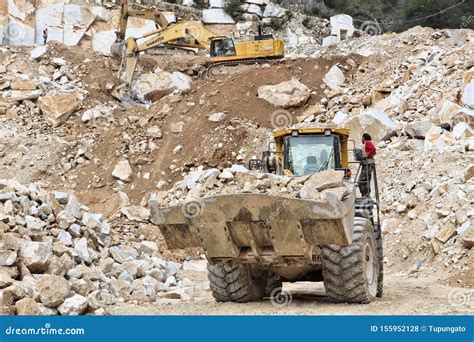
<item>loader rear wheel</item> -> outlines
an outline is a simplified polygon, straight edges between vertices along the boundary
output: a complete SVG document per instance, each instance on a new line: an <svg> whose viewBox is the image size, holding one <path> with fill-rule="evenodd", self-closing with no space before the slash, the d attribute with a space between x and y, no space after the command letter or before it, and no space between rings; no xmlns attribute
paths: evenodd
<svg viewBox="0 0 474 342"><path fill-rule="evenodd" d="M339 302L368 303L375 299L378 292L378 284L380 267L378 253L378 248L372 223L368 219L356 217L354 219L353 241L351 245L343 247L336 245L323 246L323 272L324 284L328 297L334 301Z"/></svg>
<svg viewBox="0 0 474 342"><path fill-rule="evenodd" d="M208 278L210 282L210 288L215 299L221 302L236 302L245 303L245 302L261 300L265 293L266 278L264 273L252 270L249 266L234 262L214 262L208 261Z"/></svg>

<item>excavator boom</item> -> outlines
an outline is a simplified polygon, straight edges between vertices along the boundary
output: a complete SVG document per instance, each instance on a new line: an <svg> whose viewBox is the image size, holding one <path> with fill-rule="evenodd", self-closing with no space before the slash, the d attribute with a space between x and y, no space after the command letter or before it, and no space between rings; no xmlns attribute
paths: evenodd
<svg viewBox="0 0 474 342"><path fill-rule="evenodd" d="M132 17L146 19L155 22L158 28L164 28L171 24L176 23L176 17L174 12L164 12L166 11L155 12L145 9L133 9L129 8L128 0L123 0L121 7L118 30L116 32L117 38L117 42L121 42L125 40L125 36L128 24L128 19Z"/></svg>
<svg viewBox="0 0 474 342"><path fill-rule="evenodd" d="M184 21L164 28L152 31L138 38L129 38L127 42L125 74L122 76L127 88L131 84L135 72L138 59L140 53L153 48L173 42L173 43L182 47L191 48L198 48L208 50L210 49L209 41L217 35L203 26L199 23L194 21ZM136 40L149 38L139 45Z"/></svg>

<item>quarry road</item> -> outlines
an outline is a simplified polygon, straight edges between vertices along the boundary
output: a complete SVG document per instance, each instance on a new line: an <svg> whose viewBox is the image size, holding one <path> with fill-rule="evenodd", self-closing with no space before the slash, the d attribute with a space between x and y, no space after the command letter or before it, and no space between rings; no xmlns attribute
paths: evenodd
<svg viewBox="0 0 474 342"><path fill-rule="evenodd" d="M383 297L369 304L336 304L329 301L325 294L322 283L284 283L284 291L291 293L291 301L288 305L275 306L269 298L259 302L243 303L218 303L214 301L210 291L205 289L208 285L205 272L193 272L187 275L194 283L196 287L196 295L193 300L184 301L177 299L158 298L156 302L144 305L127 305L110 307L109 312L113 315L446 315L465 315L474 313L474 289L458 288L439 284L436 280L427 278L410 278L392 275L386 277Z"/></svg>

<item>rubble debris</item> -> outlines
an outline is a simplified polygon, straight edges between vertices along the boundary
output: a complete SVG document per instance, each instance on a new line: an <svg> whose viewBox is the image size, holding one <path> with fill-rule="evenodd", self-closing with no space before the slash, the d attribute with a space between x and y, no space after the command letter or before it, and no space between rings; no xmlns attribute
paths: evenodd
<svg viewBox="0 0 474 342"><path fill-rule="evenodd" d="M0 203L0 213L4 213L7 201L11 206L7 214L0 222L8 222L5 227L1 226L2 241L0 245L0 258L3 262L0 271L0 298L2 298L2 312L21 315L59 315L105 314L108 306L120 302L135 300L141 302L149 302L155 300L158 293L165 291L165 281L167 292L181 293L177 286L181 279L180 270L181 264L164 260L160 257L157 245L152 241L142 241L138 250L131 246L127 246L127 241L122 239L119 244L112 245L112 241L119 241L96 225L90 226L84 217L97 215L89 212L88 208L78 203L74 196L62 192L50 193L33 184L26 186L12 180L0 180L0 195L10 194L9 199ZM68 212L74 205L78 206L80 213L77 218L71 215L71 221L76 225L81 228L67 238L71 243L65 243L58 233L68 231L60 230L58 216ZM31 214L34 219L42 224L34 229L27 227L25 209ZM138 213L142 222L148 219L149 214L144 216L142 211L147 209L138 207ZM174 283L165 279L164 274L175 277ZM108 224L99 220L98 225ZM46 210L58 206L57 210ZM136 209L128 208L130 213Z"/></svg>

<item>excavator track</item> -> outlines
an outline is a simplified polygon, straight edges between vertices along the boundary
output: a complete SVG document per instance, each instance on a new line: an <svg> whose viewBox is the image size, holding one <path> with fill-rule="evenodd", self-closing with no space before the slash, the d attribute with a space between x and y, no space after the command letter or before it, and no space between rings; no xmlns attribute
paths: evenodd
<svg viewBox="0 0 474 342"><path fill-rule="evenodd" d="M205 79L221 76L224 74L218 72L219 68L223 67L243 65L260 64L272 62L278 60L278 57L271 57L269 58L264 58L244 59L229 61L219 62L208 65L205 71L203 72L202 77Z"/></svg>

